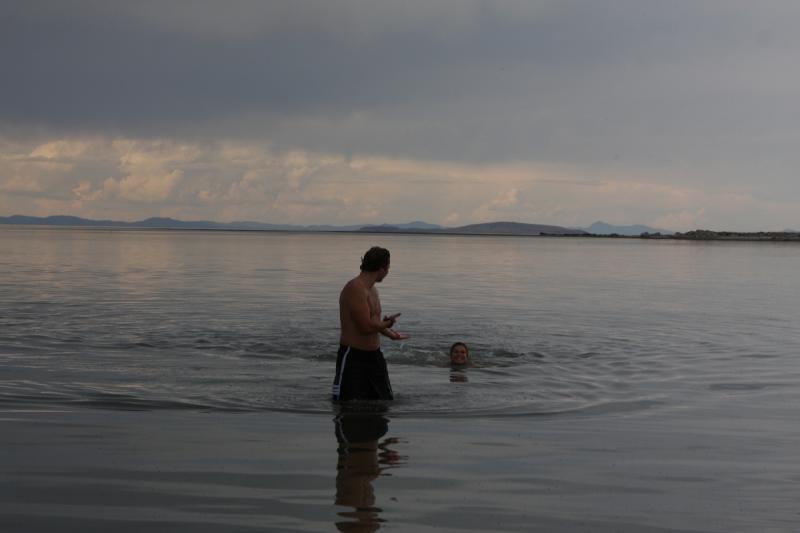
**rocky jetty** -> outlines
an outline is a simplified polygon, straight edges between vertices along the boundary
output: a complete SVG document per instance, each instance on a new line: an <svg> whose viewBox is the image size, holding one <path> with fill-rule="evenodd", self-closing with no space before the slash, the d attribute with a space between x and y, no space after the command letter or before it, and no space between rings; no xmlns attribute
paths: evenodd
<svg viewBox="0 0 800 533"><path fill-rule="evenodd" d="M730 241L800 241L800 233L794 232L741 232L717 231L699 229L683 233L678 232L671 235L651 234L643 233L640 238L651 239L673 239L684 240L717 241L721 240Z"/></svg>

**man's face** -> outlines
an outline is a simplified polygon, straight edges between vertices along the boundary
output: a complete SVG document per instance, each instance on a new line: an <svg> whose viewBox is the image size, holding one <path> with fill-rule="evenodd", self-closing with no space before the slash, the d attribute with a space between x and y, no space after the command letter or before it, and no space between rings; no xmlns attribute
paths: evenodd
<svg viewBox="0 0 800 533"><path fill-rule="evenodd" d="M379 270L379 274L376 281L380 282L388 275L389 269L389 264L387 264L387 265Z"/></svg>

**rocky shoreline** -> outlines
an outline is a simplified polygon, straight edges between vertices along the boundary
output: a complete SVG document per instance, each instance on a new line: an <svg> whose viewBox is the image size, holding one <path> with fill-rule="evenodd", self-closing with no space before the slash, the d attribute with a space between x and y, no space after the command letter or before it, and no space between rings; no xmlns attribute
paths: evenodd
<svg viewBox="0 0 800 533"><path fill-rule="evenodd" d="M644 233L639 236L643 239L665 239L715 241L719 240L730 241L800 241L800 233L794 232L745 232L715 231L698 229L684 233L675 233L671 235L654 234Z"/></svg>

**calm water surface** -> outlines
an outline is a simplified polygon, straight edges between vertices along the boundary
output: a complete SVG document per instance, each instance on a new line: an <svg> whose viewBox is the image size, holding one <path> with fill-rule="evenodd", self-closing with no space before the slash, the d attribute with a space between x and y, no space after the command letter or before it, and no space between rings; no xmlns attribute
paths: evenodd
<svg viewBox="0 0 800 533"><path fill-rule="evenodd" d="M800 351L797 305L800 300L800 248L793 244L656 242L625 240L315 234L6 229L0 231L0 355L4 370L0 403L9 406L88 404L113 408L185 407L218 410L270 410L330 412L328 397L338 335L337 292L356 273L361 254L375 242L392 249L392 271L380 288L385 311L404 313L397 327L413 337L402 343L383 342L398 398L391 410L395 415L536 415L594 410L675 409L745 394L754 402L779 402L794 394L800 371L795 359ZM471 346L475 367L452 373L445 363L447 346L460 339ZM451 387L449 378L469 383L468 387Z"/></svg>
<svg viewBox="0 0 800 533"><path fill-rule="evenodd" d="M315 472L295 481L301 485L325 469L354 476L361 487L394 482L395 499L373 494L373 505L355 505L344 487L336 505L354 508L333 523L366 531L406 520L410 530L492 528L478 519L496 516L495 530L532 530L523 515L532 494L550 510L539 512L541 531L607 530L612 531L797 531L800 472L797 467L800 334L797 305L800 300L800 248L796 244L647 241L600 239L96 230L0 227L0 408L7 413L6 442L19 448L54 434L68 452L75 428L52 432L59 411L94 420L80 433L126 446L125 422L156 430L167 449L180 448L199 461L205 456L193 445L210 422L239 437L253 430L237 427L248 419L261 431L282 427L292 442L310 442L298 419L322 432L325 446L339 449L337 465L312 467L321 449L299 445L275 451L285 461L299 461ZM385 312L403 312L396 328L412 336L403 343L383 342L397 399L367 423L366 463L347 452L347 438L330 423L336 412L329 400L338 336L337 292L357 271L361 254L376 243L392 251L392 271L379 288ZM455 339L470 344L474 365L455 371L446 364L446 350ZM150 427L154 419L194 421L183 434ZM317 521L298 519L269 530L317 530ZM21 487L40 487L21 470L7 491L22 495ZM636 474L624 475L608 465L636 461ZM7 524L49 526L32 519L41 509ZM253 525L233 510L223 524ZM466 478L493 488L479 496ZM458 502L484 511L471 519ZM109 525L95 520L75 527L85 530ZM44 416L43 425L27 425L28 416ZM67 463L50 460L50 468L63 471ZM133 478L136 485L170 481ZM112 462L112 452L103 453L95 460ZM64 515L45 506L47 516ZM231 444L243 458L250 453Z"/></svg>

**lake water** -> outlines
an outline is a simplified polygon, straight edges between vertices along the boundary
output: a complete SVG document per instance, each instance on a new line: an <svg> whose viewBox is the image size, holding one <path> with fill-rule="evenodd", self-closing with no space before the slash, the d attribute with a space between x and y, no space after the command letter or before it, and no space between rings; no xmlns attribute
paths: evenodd
<svg viewBox="0 0 800 533"><path fill-rule="evenodd" d="M6 530L103 530L370 531L383 527L403 531L795 531L800 529L799 360L800 247L795 243L735 243L610 239L63 229L0 227L0 399L3 457L0 461L0 525ZM396 401L339 412L329 401L338 337L338 292L357 271L361 255L375 243L392 250L392 271L379 287L385 312L402 314L396 328L412 337L402 343L383 341ZM457 339L469 344L474 365L457 371L447 365L446 349Z"/></svg>

